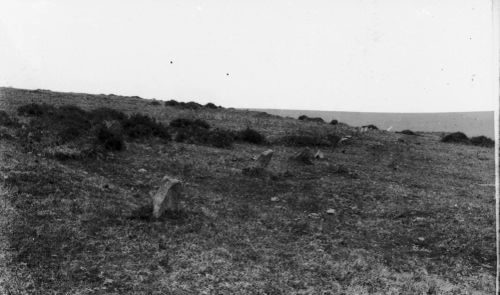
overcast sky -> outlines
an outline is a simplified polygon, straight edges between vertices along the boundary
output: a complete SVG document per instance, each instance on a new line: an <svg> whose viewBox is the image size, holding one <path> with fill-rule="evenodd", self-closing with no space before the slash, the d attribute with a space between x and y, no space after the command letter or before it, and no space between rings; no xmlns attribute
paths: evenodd
<svg viewBox="0 0 500 295"><path fill-rule="evenodd" d="M198 0L115 0L0 0L0 86L80 92L131 95L161 99L193 100L203 103L210 101L220 105L236 107L352 111L417 112L494 110L494 89L498 82L492 65L498 63L493 49L492 3L486 0L369 0L319 1L255 0L251 1L225 0L202 1Z"/></svg>

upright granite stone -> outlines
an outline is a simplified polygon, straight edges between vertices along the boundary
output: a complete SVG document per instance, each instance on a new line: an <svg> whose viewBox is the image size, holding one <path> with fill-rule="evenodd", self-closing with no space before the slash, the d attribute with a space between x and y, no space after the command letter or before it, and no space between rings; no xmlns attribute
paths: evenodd
<svg viewBox="0 0 500 295"><path fill-rule="evenodd" d="M303 149L303 150L291 157L291 159L301 163L308 164L308 165L313 164L312 159L313 159L313 155L310 149L308 148Z"/></svg>
<svg viewBox="0 0 500 295"><path fill-rule="evenodd" d="M152 196L153 206L153 218L160 218L163 213L167 210L171 211L175 211L179 210L179 203L182 193L182 183L178 180L171 177L167 175L162 180L159 188L156 193Z"/></svg>
<svg viewBox="0 0 500 295"><path fill-rule="evenodd" d="M265 168L267 167L273 155L273 150L270 149L265 151L259 155L256 161L257 162L255 167L264 169Z"/></svg>
<svg viewBox="0 0 500 295"><path fill-rule="evenodd" d="M322 159L324 158L324 154L321 150L317 150L317 151L314 156L314 158L318 159Z"/></svg>
<svg viewBox="0 0 500 295"><path fill-rule="evenodd" d="M243 174L250 176L256 176L261 175L264 171L264 170L269 164L274 152L272 152L274 151L269 149L260 154L257 158L255 164L249 167L244 168L242 171Z"/></svg>

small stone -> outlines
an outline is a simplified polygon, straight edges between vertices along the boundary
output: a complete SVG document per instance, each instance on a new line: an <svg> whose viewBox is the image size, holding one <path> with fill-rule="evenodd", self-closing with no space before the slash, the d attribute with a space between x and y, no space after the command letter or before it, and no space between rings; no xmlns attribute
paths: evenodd
<svg viewBox="0 0 500 295"><path fill-rule="evenodd" d="M327 214L335 214L336 210L335 212L335 209L329 209L325 212L327 212Z"/></svg>
<svg viewBox="0 0 500 295"><path fill-rule="evenodd" d="M422 242L423 241L426 239L422 237L418 237L418 240Z"/></svg>
<svg viewBox="0 0 500 295"><path fill-rule="evenodd" d="M280 200L279 199L278 197L272 197L271 200L272 202L276 202Z"/></svg>
<svg viewBox="0 0 500 295"><path fill-rule="evenodd" d="M146 169L142 168L137 171L141 173L145 173L148 171Z"/></svg>

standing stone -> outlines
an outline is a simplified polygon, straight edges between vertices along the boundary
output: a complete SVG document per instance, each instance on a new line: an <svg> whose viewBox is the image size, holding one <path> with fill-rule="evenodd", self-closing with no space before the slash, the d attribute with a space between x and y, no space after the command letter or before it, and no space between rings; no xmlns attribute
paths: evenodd
<svg viewBox="0 0 500 295"><path fill-rule="evenodd" d="M323 151L322 153L320 150L317 150L316 155L315 153L314 158L319 159L323 159L324 157Z"/></svg>
<svg viewBox="0 0 500 295"><path fill-rule="evenodd" d="M292 157L293 160L306 164L313 164L312 160L313 156L311 151L309 148L305 148L305 149L298 153L293 156Z"/></svg>
<svg viewBox="0 0 500 295"><path fill-rule="evenodd" d="M255 164L249 167L244 168L242 171L243 175L254 176L263 175L261 174L265 171L264 170L268 165L273 155L273 150L270 150L270 149L265 151L257 157L256 162Z"/></svg>
<svg viewBox="0 0 500 295"><path fill-rule="evenodd" d="M260 154L256 160L257 164L256 165L257 168L261 168L263 169L267 167L273 155L273 150L270 149L265 151L261 154Z"/></svg>
<svg viewBox="0 0 500 295"><path fill-rule="evenodd" d="M154 218L160 218L163 213L167 210L172 211L177 211L179 208L179 203L181 195L181 190L182 186L181 181L170 177L167 174L162 180L159 188L156 193L152 196L153 204L153 214Z"/></svg>

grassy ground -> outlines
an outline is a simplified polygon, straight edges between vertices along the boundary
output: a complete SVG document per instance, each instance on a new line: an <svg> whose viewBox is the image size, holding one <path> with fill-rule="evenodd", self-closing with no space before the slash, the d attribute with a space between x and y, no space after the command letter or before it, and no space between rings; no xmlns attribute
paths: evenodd
<svg viewBox="0 0 500 295"><path fill-rule="evenodd" d="M178 117L202 118L215 126L234 129L250 126L266 135L271 140L283 135L307 131L323 134L355 135L351 143L335 148L322 149L326 158L305 166L288 158L301 149L273 144L269 147L236 143L231 150L173 142L163 143L153 139L127 143L127 149L107 159L57 161L34 153L21 153L16 140L1 139L1 211L2 245L0 291L4 294L128 294L493 294L496 259L495 243L494 174L494 149L438 142L441 135L428 133L418 136L372 131L358 135L349 126L321 124L233 110L181 110L170 107L151 105L148 101L132 98L25 91L5 88L0 93L1 106L12 114L18 106L32 101L59 104L74 104L87 109L103 106L113 107L129 113L140 112L152 115L165 123ZM149 203L149 193L166 173L185 182L184 215L153 222L141 219L138 210ZM253 177L242 175L241 169L252 163L251 157L271 147L276 152L268 169L271 176ZM335 209L335 214L326 214L327 209Z"/></svg>

